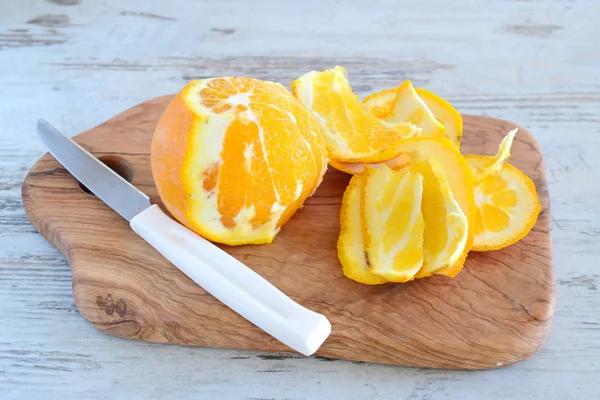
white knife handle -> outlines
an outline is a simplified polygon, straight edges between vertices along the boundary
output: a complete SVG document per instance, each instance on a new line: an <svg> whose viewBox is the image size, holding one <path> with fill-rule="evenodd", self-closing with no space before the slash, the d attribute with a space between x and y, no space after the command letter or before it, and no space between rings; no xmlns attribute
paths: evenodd
<svg viewBox="0 0 600 400"><path fill-rule="evenodd" d="M331 333L331 324L325 316L307 309L295 302L259 275L239 261L203 238L167 216L157 205L153 205L133 218L130 223L133 230L196 283L227 306L266 332L293 349L307 356L313 354Z"/></svg>

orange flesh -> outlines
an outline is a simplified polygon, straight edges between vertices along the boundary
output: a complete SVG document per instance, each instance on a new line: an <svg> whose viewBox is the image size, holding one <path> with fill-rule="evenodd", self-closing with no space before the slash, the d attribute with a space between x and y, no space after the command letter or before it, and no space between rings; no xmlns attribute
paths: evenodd
<svg viewBox="0 0 600 400"><path fill-rule="evenodd" d="M193 81L177 95L168 107L157 125L152 147L152 162L153 172L161 198L173 216L185 225L212 240L233 244L270 242L277 231L315 190L321 180L326 168L326 155L324 139L317 120L281 85L248 78L216 78L203 81Z"/></svg>
<svg viewBox="0 0 600 400"><path fill-rule="evenodd" d="M339 161L353 163L359 162L376 163L389 160L397 156L398 152L395 148L403 138L414 134L413 127L406 123L388 125L370 113L354 93L346 77L346 71L340 67L318 72L314 71L303 76L292 82L292 91L297 98L318 117L322 124L326 135L330 157Z"/></svg>

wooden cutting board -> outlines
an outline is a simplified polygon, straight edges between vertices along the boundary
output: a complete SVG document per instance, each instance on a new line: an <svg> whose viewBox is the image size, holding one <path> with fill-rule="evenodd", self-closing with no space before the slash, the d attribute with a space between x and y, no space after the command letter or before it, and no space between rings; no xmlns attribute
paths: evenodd
<svg viewBox="0 0 600 400"><path fill-rule="evenodd" d="M221 247L253 269L299 303L328 317L332 324L332 333L316 355L326 357L412 366L478 369L506 366L526 359L539 350L548 332L555 307L555 290L552 257L548 192L543 158L539 146L531 134L521 128L513 147L511 162L534 179L543 208L536 225L526 238L504 250L484 253L470 252L465 269L454 279L438 276L405 284L389 284L373 287L356 283L343 276L336 252L341 197L350 177L330 168L318 190L283 228L272 245ZM25 209L34 227L66 256L72 268L74 298L80 313L100 330L124 338L189 345L269 351L292 351L243 319L196 285L129 229L128 223L92 194L87 193L60 164L47 154L34 165L24 181L22 191ZM77 136L76 140L150 196L151 202L161 204L150 171L150 143L155 124L171 97L165 96L145 102L96 127ZM494 154L501 139L516 124L492 118L464 115L463 153Z"/></svg>

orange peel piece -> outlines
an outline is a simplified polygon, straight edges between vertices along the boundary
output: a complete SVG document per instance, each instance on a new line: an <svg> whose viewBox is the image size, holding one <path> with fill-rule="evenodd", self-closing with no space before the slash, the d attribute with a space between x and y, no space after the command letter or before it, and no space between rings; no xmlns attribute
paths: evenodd
<svg viewBox="0 0 600 400"><path fill-rule="evenodd" d="M303 75L291 83L292 92L307 109L311 111L322 125L330 158L343 162L356 163L379 163L395 158L398 154L397 145L406 137L414 136L417 131L413 124L402 122L395 124L386 123L370 113L360 100L354 94L346 76L348 72L343 68L338 66L321 72L313 71Z"/></svg>
<svg viewBox="0 0 600 400"><path fill-rule="evenodd" d="M415 277L420 278L432 275L445 268L449 268L461 260L466 253L465 249L468 236L468 221L460 206L453 196L448 179L439 166L435 161L424 161L410 165L410 171L420 174L423 179L423 197L421 205L421 210L425 223L424 246L424 257L423 266Z"/></svg>
<svg viewBox="0 0 600 400"><path fill-rule="evenodd" d="M361 217L361 206L363 194L363 175L354 175L350 181L343 196L340 214L340 234L337 245L339 259L345 276L357 282L370 285L376 285L386 283L385 279L371 273L365 257L363 232L363 223Z"/></svg>
<svg viewBox="0 0 600 400"><path fill-rule="evenodd" d="M475 178L475 200L477 208L477 216L475 226L475 233L472 250L477 251L487 251L501 249L515 243L527 235L536 223L541 207L534 182L526 175L507 161L510 156L510 149L517 130L515 129L507 134L501 143L496 156L469 155L465 156L467 162L474 172Z"/></svg>
<svg viewBox="0 0 600 400"><path fill-rule="evenodd" d="M390 282L406 282L412 280L423 265L424 255L423 237L425 228L425 224L421 210L421 205L423 190L423 179L421 175L412 172L407 168L396 171L384 165L378 168L366 167L363 184L362 215L365 244L364 248L370 273L378 276Z"/></svg>
<svg viewBox="0 0 600 400"><path fill-rule="evenodd" d="M336 169L346 173L354 175L363 173L366 167L378 167L382 165L385 165L395 170L398 170L405 167L410 164L410 157L404 154L402 154L390 160L379 163L373 164L355 163L351 163L343 162L332 159L329 160L329 164Z"/></svg>
<svg viewBox="0 0 600 400"><path fill-rule="evenodd" d="M463 122L461 114L446 100L430 91L420 88L415 88L415 92L428 108L435 117L445 128L444 135L454 143L456 147L460 147L463 131ZM372 114L379 118L383 118L392 112L392 108L396 95L397 87L376 92L368 96L363 100L363 104L367 107Z"/></svg>

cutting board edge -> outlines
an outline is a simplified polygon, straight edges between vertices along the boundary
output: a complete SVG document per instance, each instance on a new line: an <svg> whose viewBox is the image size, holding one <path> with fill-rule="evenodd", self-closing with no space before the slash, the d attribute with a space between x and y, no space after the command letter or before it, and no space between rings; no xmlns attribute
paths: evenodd
<svg viewBox="0 0 600 400"><path fill-rule="evenodd" d="M499 364L492 363L485 367L480 365L472 366L467 364L459 366L448 366L413 364L403 364L404 367L460 370L461 369L478 370L504 368L527 360L534 356L543 346L550 330L555 312L555 300L548 307L548 317L539 321L539 326L543 333L539 336L529 338L535 345L521 351L522 356L510 362ZM82 302L76 288L76 284L72 281L72 289L76 307L85 320L101 332L108 335L126 340L131 340L168 345L180 345L194 347L198 347L198 345L191 343L168 341L165 336L160 336L161 339L151 339L132 336L124 336L114 329L116 325L130 321L117 321L113 324L95 321L93 313L88 312L87 308L79 307ZM65 257L71 269L74 263L70 260L70 248L60 240L60 235L46 235L45 232L52 231L54 227L45 228L28 205L30 201L28 178L30 169L22 185L22 197L25 210L28 218L37 232L59 250ZM209 347L230 350L254 351L264 353L288 354L292 357L299 355L292 350L287 351L283 350L274 351L262 349L258 347L254 349L239 349L235 347ZM34 165L52 157L49 153L45 153ZM314 356L329 359L320 349ZM362 363L366 361L356 359L341 359L346 361ZM365 362L379 364L396 365L373 360Z"/></svg>

